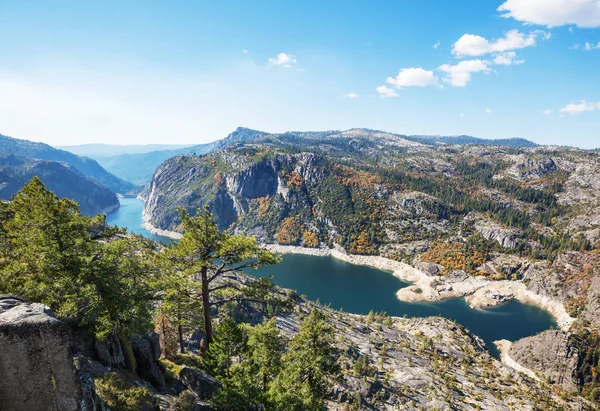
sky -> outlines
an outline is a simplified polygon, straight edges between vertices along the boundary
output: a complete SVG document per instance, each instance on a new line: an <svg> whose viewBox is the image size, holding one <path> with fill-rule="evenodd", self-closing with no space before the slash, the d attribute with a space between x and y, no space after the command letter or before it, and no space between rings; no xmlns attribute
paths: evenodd
<svg viewBox="0 0 600 411"><path fill-rule="evenodd" d="M272 132L345 129L361 127L405 134L456 135L465 134L488 138L524 137L538 143L600 148L600 0L509 0L285 1L149 1L0 0L0 134L58 145L93 143L124 144L198 144L222 138L239 126Z"/></svg>

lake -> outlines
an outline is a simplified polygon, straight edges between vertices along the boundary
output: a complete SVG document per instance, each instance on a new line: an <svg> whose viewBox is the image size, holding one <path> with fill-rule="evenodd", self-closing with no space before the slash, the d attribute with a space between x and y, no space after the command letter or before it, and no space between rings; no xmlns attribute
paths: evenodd
<svg viewBox="0 0 600 411"><path fill-rule="evenodd" d="M463 325L486 342L491 353L497 357L498 353L492 342L499 339L516 340L556 326L553 317L544 310L513 300L487 310L472 310L464 300L460 298L431 303L406 303L397 299L396 291L409 285L387 272L369 267L350 264L332 257L323 257L291 254L284 256L282 263L276 266L266 267L250 273L260 277L273 275L275 283L283 287L293 289L312 300L318 300L323 304L330 304L332 308L358 314L367 314L372 310L378 312L384 311L393 316L423 317L438 315L454 320ZM170 241L165 237L158 236L141 227L143 202L134 198L120 198L121 208L106 216L109 224L127 228L132 232L160 241Z"/></svg>

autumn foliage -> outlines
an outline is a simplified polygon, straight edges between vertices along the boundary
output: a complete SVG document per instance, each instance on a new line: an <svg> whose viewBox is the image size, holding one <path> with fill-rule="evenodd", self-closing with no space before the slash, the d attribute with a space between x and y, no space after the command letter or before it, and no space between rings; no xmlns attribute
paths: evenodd
<svg viewBox="0 0 600 411"><path fill-rule="evenodd" d="M301 237L302 233L300 225L294 217L286 217L282 222L277 233L276 233L274 237L278 244L285 245L294 245L298 243Z"/></svg>
<svg viewBox="0 0 600 411"><path fill-rule="evenodd" d="M472 274L478 273L476 269L485 263L488 258L488 251L482 250L478 247L471 244L458 242L448 243L449 242L435 241L427 252L423 254L422 259L425 262L429 262L442 265L449 272L455 270L463 270Z"/></svg>
<svg viewBox="0 0 600 411"><path fill-rule="evenodd" d="M302 237L303 244L304 246L312 248L317 248L319 245L319 240L316 234L313 232L306 230L303 233L303 239Z"/></svg>
<svg viewBox="0 0 600 411"><path fill-rule="evenodd" d="M304 184L304 180L301 175L296 172L297 171L292 171L288 176L287 186L290 188L298 190L299 189L301 189Z"/></svg>

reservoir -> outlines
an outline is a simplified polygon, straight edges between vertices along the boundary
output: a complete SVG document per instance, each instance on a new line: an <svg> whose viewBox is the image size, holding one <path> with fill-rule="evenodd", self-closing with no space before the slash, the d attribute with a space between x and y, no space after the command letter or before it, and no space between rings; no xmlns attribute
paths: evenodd
<svg viewBox="0 0 600 411"><path fill-rule="evenodd" d="M556 327L556 323L550 314L534 306L521 303L515 300L484 310L472 310L462 297L439 302L408 303L397 300L396 293L399 289L409 285L387 272L366 266L355 265L330 257L288 254L284 256L281 264L264 268L250 273L260 277L272 275L275 283L283 287L292 289L314 301L318 300L323 304L328 304L335 309L342 309L346 312L358 314L367 314L372 310L376 312L385 312L394 316L423 317L439 315L454 320L467 328L486 342L491 353L497 357L498 353L492 342L500 339L515 340L536 334L552 327ZM143 202L134 198L120 198L121 207L106 217L109 224L127 228L131 232L161 241L169 241L164 237L153 235L147 230L141 227Z"/></svg>

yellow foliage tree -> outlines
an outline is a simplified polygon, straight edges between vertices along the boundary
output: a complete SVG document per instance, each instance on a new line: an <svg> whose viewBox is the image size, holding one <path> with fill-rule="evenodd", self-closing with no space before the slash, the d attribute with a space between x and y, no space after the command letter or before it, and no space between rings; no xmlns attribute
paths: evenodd
<svg viewBox="0 0 600 411"><path fill-rule="evenodd" d="M319 240L316 234L313 232L306 230L303 233L303 242L304 246L312 248L317 248L319 245Z"/></svg>

